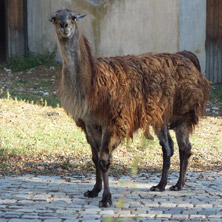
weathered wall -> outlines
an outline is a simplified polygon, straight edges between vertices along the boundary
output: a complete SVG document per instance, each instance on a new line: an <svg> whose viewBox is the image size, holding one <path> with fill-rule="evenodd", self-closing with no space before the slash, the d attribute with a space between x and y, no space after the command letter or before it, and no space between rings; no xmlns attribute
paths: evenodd
<svg viewBox="0 0 222 222"><path fill-rule="evenodd" d="M202 72L205 72L206 64L206 52L205 48L206 36L206 0L179 0L179 50L184 50L184 49L192 51L196 53L200 61L202 69Z"/></svg>
<svg viewBox="0 0 222 222"><path fill-rule="evenodd" d="M174 52L186 49L197 53L204 71L205 69L205 44L206 0L136 0L62 0L28 0L28 15L29 45L30 51L37 53L42 53L45 51L58 51L55 33L52 25L47 21L56 10L63 8L68 8L73 9L79 12L87 12L88 16L84 20L79 23L80 28L90 41L94 56L109 56L144 53L149 51L156 52Z"/></svg>
<svg viewBox="0 0 222 222"><path fill-rule="evenodd" d="M31 52L42 53L48 50L53 51L58 49L55 34L53 27L48 21L52 13L61 8L70 8L80 12L88 12L88 17L79 23L82 32L88 37L92 47L94 55L99 56L108 56L132 54L137 54L149 51L153 51L157 52L164 51L173 52L178 50L178 31L177 0L145 0L96 0L66 0L62 1L58 0L28 0L28 19L29 41L29 48Z"/></svg>
<svg viewBox="0 0 222 222"><path fill-rule="evenodd" d="M47 51L51 52L56 51L59 56L59 50L56 39L55 32L53 26L49 21L50 18L56 10L63 8L77 9L80 13L84 8L87 12L90 11L90 4L85 4L84 6L84 1L78 0L73 1L76 7L73 7L72 0L62 0L64 1L56 0L28 0L28 18L29 48L30 52L39 53L43 53ZM92 33L92 28L90 18L90 12L88 18L81 22L81 26L83 26L83 32L89 37L93 38Z"/></svg>
<svg viewBox="0 0 222 222"><path fill-rule="evenodd" d="M177 0L167 0L169 1L161 0L145 0L122 0L118 1L116 0L111 4L107 4L99 11L104 12L99 16L100 20L99 26L100 30L99 43L97 49L97 54L111 56L115 55L136 54L143 53L148 51L159 52L165 51L166 52L172 52L177 51L178 43L178 30L177 7Z"/></svg>

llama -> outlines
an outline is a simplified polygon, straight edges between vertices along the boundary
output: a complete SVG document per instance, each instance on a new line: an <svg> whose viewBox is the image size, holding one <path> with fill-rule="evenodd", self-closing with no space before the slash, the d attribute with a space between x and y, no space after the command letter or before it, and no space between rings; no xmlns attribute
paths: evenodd
<svg viewBox="0 0 222 222"><path fill-rule="evenodd" d="M108 174L112 153L125 138L132 138L134 132L140 128L149 135L149 128L152 127L160 142L163 153L163 162L162 175L159 184L151 188L152 191L164 191L167 183L168 172L170 165L170 159L173 154L174 144L169 132L169 128L175 130L177 141L179 146L180 168L180 172L178 182L169 189L177 191L182 189L185 183L185 176L188 164L188 160L191 155L191 144L189 140L189 136L198 122L199 117L203 115L209 95L210 84L200 72L192 60L181 54L159 53L161 54L149 53L136 56L131 55L106 58L93 58L88 41L85 36L80 33L77 22L85 17L87 14L79 14L66 9L57 11L50 20L54 25L63 61L62 73L59 82L59 96L63 107L76 123L84 132L92 151L92 159L95 165L96 171L96 182L92 190L85 192L83 196L91 198L97 197L102 188L102 181L104 184L104 189L102 199L99 203L99 207L106 207L112 204L112 200L109 185Z"/></svg>

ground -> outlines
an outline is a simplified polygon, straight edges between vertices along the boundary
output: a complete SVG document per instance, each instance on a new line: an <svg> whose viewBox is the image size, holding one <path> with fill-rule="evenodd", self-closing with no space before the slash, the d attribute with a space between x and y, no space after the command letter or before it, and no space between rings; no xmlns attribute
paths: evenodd
<svg viewBox="0 0 222 222"><path fill-rule="evenodd" d="M51 67L40 66L31 70L19 72L12 72L8 69L0 70L0 191L0 222L24 222L28 221L43 222L71 222L102 221L106 222L119 221L154 221L158 222L171 221L222 221L222 203L221 199L222 167L222 104L219 98L221 86L215 86L214 94L208 104L206 116L203 117L191 138L193 153L186 178L186 184L183 191L177 192L169 191L169 186L175 184L178 178L179 162L177 145L171 164L168 184L165 192L149 192L150 187L157 184L160 178L162 163L162 152L157 139L151 140L145 139L142 132L136 133L133 140L124 143L114 152L110 175L110 184L113 200L113 206L108 209L102 209L98 207L98 203L101 198L101 192L98 198L90 199L84 197L83 192L92 189L95 179L94 169L91 159L91 151L84 135L75 125L70 117L68 117L61 107L57 95L56 80L61 70L61 66ZM175 134L171 133L175 142Z"/></svg>

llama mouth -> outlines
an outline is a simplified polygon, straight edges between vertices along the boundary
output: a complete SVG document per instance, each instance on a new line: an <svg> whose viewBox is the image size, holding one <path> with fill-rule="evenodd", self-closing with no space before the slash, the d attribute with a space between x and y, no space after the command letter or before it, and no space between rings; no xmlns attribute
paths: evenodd
<svg viewBox="0 0 222 222"><path fill-rule="evenodd" d="M60 34L64 37L69 37L71 35L71 31L69 30L60 30Z"/></svg>
<svg viewBox="0 0 222 222"><path fill-rule="evenodd" d="M61 32L61 35L64 37L69 37L71 33L72 32Z"/></svg>

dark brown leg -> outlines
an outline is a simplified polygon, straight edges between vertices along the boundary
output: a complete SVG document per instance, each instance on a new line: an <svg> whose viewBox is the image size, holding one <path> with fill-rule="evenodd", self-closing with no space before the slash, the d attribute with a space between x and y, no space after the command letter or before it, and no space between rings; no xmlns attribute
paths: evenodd
<svg viewBox="0 0 222 222"><path fill-rule="evenodd" d="M168 140L171 151L171 158L173 156L174 152L174 143L170 135L169 130L167 130Z"/></svg>
<svg viewBox="0 0 222 222"><path fill-rule="evenodd" d="M178 181L175 185L170 188L170 190L175 191L181 190L185 184L185 177L188 165L188 161L190 156L191 156L191 148L192 148L191 144L189 140L189 131L186 125L184 124L183 124L175 130L176 132L176 136L179 148L180 164L180 173Z"/></svg>
<svg viewBox="0 0 222 222"><path fill-rule="evenodd" d="M162 175L161 179L158 185L156 186L151 187L151 191L164 191L167 183L169 167L170 167L170 159L173 154L173 142L168 131L167 125L164 125L162 129L158 134L159 142L160 140L160 145L162 146L163 156L163 160Z"/></svg>
<svg viewBox="0 0 222 222"><path fill-rule="evenodd" d="M102 138L101 149L99 160L100 170L101 168L104 185L104 190L103 194L102 199L99 203L99 207L107 207L112 205L112 200L109 186L108 173L110 164L111 154L112 150L111 138L110 134L108 130L105 130L105 131Z"/></svg>
<svg viewBox="0 0 222 222"><path fill-rule="evenodd" d="M99 207L107 207L112 205L112 199L109 187L108 173L108 169L107 171L102 171L103 178L104 184L104 190L103 194L102 199L99 203Z"/></svg>
<svg viewBox="0 0 222 222"><path fill-rule="evenodd" d="M84 194L85 197L93 198L98 196L99 193L102 189L102 174L99 163L99 156L98 152L100 147L101 137L102 139L100 127L92 125L87 125L86 128L86 136L87 140L91 147L92 153L92 159L95 165L96 171L96 182L93 189L86 192Z"/></svg>
<svg viewBox="0 0 222 222"><path fill-rule="evenodd" d="M92 198L97 197L99 192L101 191L102 187L102 175L101 170L99 164L98 158L98 154L96 150L92 148L92 159L95 165L96 169L96 182L93 189L90 191L85 192L84 195L86 197Z"/></svg>

